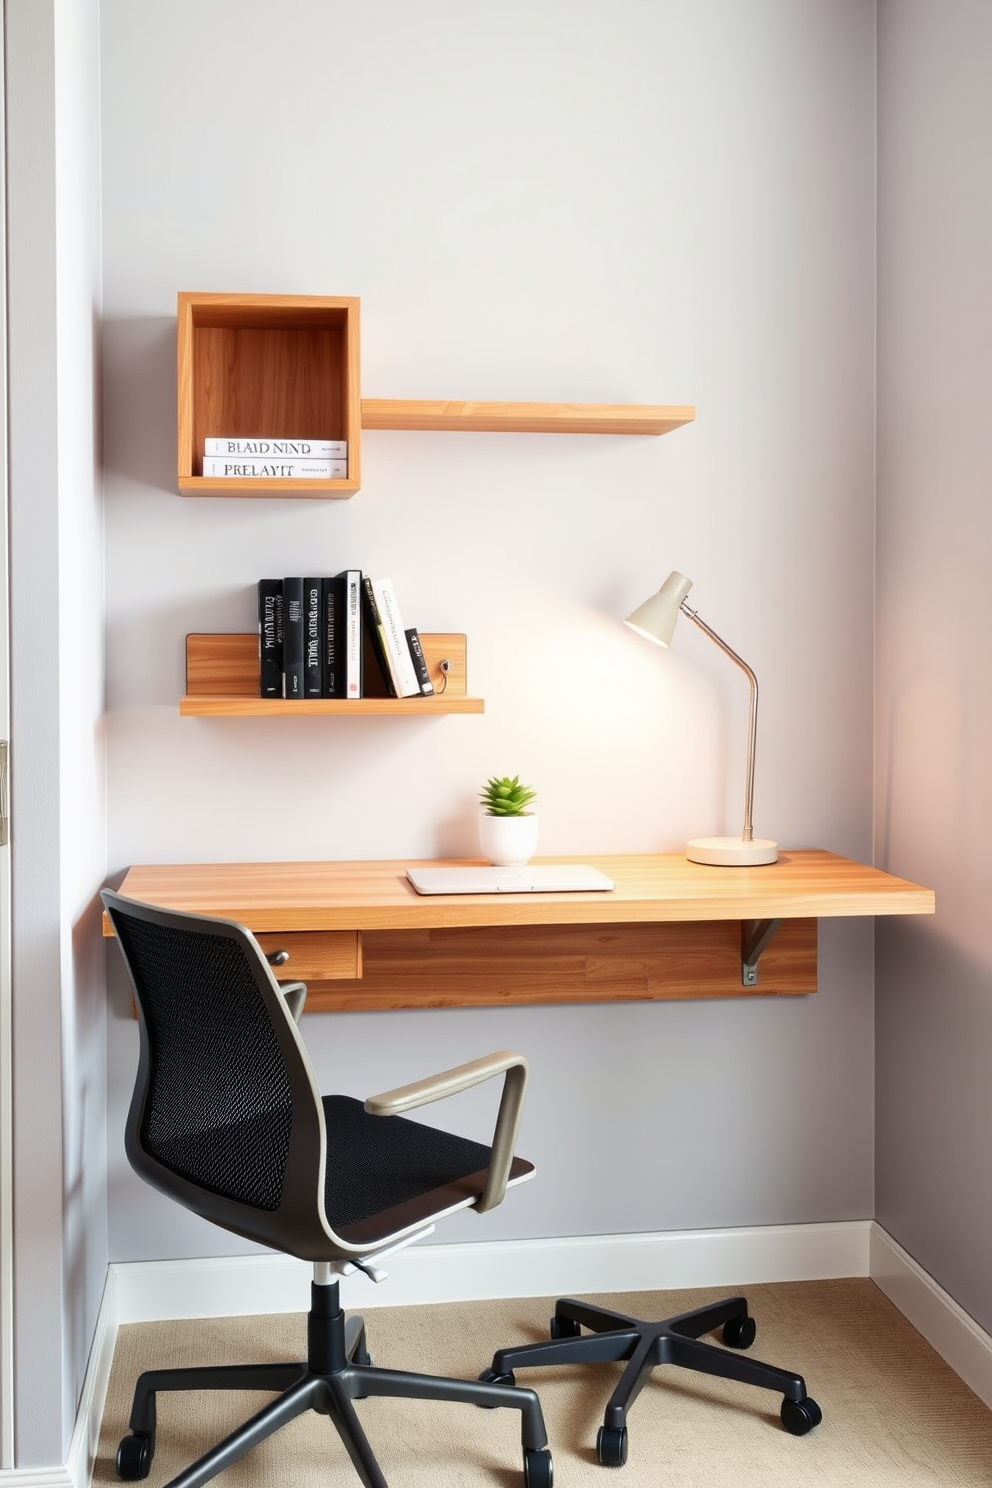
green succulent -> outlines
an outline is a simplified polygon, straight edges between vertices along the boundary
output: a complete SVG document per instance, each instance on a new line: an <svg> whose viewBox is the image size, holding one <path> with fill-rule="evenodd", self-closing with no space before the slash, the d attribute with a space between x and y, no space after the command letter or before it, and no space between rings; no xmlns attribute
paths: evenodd
<svg viewBox="0 0 992 1488"><path fill-rule="evenodd" d="M513 817L533 814L526 809L537 794L531 787L520 784L519 776L512 777L491 777L479 795L487 815L501 817Z"/></svg>

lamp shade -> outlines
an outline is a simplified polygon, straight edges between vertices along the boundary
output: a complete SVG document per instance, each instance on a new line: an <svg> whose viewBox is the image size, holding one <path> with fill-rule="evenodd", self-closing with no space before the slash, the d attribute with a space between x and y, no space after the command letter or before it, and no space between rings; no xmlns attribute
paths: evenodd
<svg viewBox="0 0 992 1488"><path fill-rule="evenodd" d="M679 572L672 571L658 592L638 607L626 618L625 623L639 634L666 647L671 644L682 603L692 587L692 581Z"/></svg>
<svg viewBox="0 0 992 1488"><path fill-rule="evenodd" d="M752 821L758 687L754 671L685 601L693 582L677 571L672 571L659 591L629 615L624 622L637 633L667 648L673 639L679 613L683 613L717 645L747 676L750 689L744 825L741 838L719 837L690 839L686 847L687 857L694 862L719 866L753 866L774 863L778 856L777 843L769 839L754 839Z"/></svg>

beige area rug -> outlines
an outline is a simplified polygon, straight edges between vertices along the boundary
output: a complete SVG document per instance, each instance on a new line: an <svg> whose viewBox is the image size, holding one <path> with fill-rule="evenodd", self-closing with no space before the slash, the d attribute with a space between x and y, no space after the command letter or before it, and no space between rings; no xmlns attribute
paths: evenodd
<svg viewBox="0 0 992 1488"><path fill-rule="evenodd" d="M823 1411L823 1423L805 1437L793 1438L780 1426L778 1394L665 1366L656 1370L629 1413L629 1461L620 1471L599 1466L594 1452L597 1428L620 1366L612 1364L520 1371L517 1383L536 1387L544 1410L555 1466L555 1488L603 1488L612 1481L626 1488L956 1488L989 1488L992 1483L992 1415L869 1280L752 1286L745 1290L759 1332L751 1354L801 1374ZM473 1484L518 1488L523 1482L518 1413L370 1398L355 1404L390 1488L454 1488ZM155 1367L302 1358L305 1352L303 1315L129 1325L121 1329L112 1370L94 1483L117 1483L114 1461L118 1439L126 1432L132 1386L140 1370ZM497 1348L546 1336L554 1299L529 1298L397 1309L373 1308L365 1313L370 1352L378 1365L475 1378ZM359 1481L329 1420L309 1412L222 1474L223 1488L353 1488ZM267 1396L205 1394L159 1395L157 1449L148 1488L163 1484L263 1404ZM662 1318L725 1294L708 1290L598 1296L594 1300L636 1316Z"/></svg>

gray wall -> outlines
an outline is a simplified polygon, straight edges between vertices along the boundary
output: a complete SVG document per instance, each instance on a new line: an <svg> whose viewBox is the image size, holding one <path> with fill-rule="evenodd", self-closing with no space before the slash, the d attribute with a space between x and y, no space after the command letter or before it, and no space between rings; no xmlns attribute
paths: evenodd
<svg viewBox="0 0 992 1488"><path fill-rule="evenodd" d="M97 0L69 5L32 0L6 0L9 293L14 1128L15 1448L18 1467L64 1461L107 1267L106 1176L106 998L96 894L106 872L103 705L103 534L96 445L100 248Z"/></svg>
<svg viewBox="0 0 992 1488"><path fill-rule="evenodd" d="M987 144L992 132L992 10L977 0L883 0L879 7L879 279L877 848L880 864L936 887L938 911L934 921L879 927L877 970L877 1218L984 1328L992 1330L992 1184L989 1169L992 1093L987 1064L992 1037L992 950L989 943L992 693L989 556L992 547L987 394L992 381L989 263L992 259L992 191Z"/></svg>
<svg viewBox="0 0 992 1488"><path fill-rule="evenodd" d="M140 7L104 0L101 88L93 48L96 6L6 0L9 76L11 448L18 1463L63 1457L104 1267L102 1028L93 893L103 874L99 493L92 448L99 250L96 100L104 109L108 619L111 864L196 857L409 855L474 849L473 794L486 773L520 769L540 787L545 851L676 849L687 833L736 827L743 718L739 679L688 630L662 662L615 623L673 565L694 575L700 609L757 667L762 684L757 830L870 856L874 6L833 0L478 7L316 4ZM988 805L988 498L982 393L987 384L989 10L974 0L879 5L879 384L877 861L938 888L935 921L878 926L877 1217L985 1328L992 1327L988 1273L989 977L983 844ZM840 923L824 926L820 996L801 1002L313 1017L306 1024L323 1079L360 1091L510 1041L531 1053L537 1077L526 1137L542 1177L485 1224L485 1237L848 1217L872 1213L871 928ZM368 435L364 489L348 504L188 503L174 496L174 292L182 288L361 294L367 395L695 401L698 423L662 441ZM469 631L471 684L489 700L484 719L382 724L179 722L184 630L250 626L252 580L315 555L391 573L419 625ZM119 1149L135 1036L112 959L109 1085L112 1253L121 1258L227 1248L133 1183ZM37 575L56 575L58 659L40 686L36 657ZM648 1186L626 1139L633 1129L659 1134ZM483 1236L471 1217L445 1235Z"/></svg>
<svg viewBox="0 0 992 1488"><path fill-rule="evenodd" d="M755 665L762 687L755 830L791 846L820 845L864 859L871 855L874 154L874 7L863 0L550 1L370 3L103 0L102 12L109 837L111 872L138 861L398 856L475 851L475 794L487 774L519 771L539 788L543 852L678 850L687 835L740 828L746 688L738 672L688 625L666 657L618 622L675 566L693 576L700 612ZM446 1241L867 1217L873 1204L872 927L840 922L823 927L820 995L796 1001L311 1016L305 1027L323 1083L363 1094L497 1046L519 1045L536 1075L523 1142L541 1177L490 1218L450 1222ZM360 295L365 395L697 403L697 424L662 439L367 434L362 491L348 502L182 501L175 492L174 314L177 289ZM434 720L180 720L185 631L251 628L255 579L304 567L389 573L414 624L468 632L470 686L488 700L483 718ZM137 1041L115 958L111 959L109 1090L110 1248L115 1260L227 1251L233 1243L138 1185L120 1149Z"/></svg>

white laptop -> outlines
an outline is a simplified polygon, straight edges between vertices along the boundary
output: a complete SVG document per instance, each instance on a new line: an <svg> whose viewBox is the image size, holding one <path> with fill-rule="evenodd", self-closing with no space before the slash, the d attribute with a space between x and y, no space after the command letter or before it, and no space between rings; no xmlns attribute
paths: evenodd
<svg viewBox="0 0 992 1488"><path fill-rule="evenodd" d="M615 888L614 881L596 869L585 865L566 864L531 866L513 868L469 865L413 867L406 870L406 877L419 894L486 894L558 892L605 891Z"/></svg>

